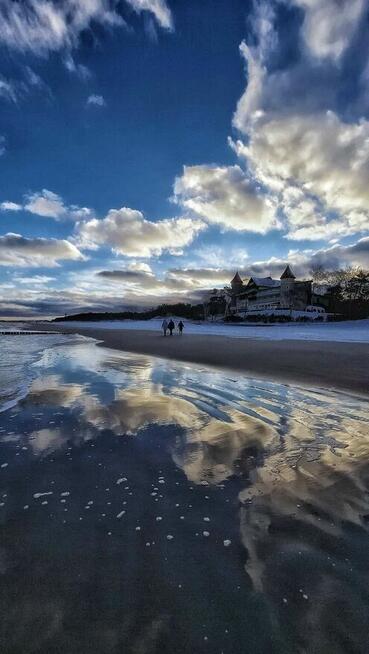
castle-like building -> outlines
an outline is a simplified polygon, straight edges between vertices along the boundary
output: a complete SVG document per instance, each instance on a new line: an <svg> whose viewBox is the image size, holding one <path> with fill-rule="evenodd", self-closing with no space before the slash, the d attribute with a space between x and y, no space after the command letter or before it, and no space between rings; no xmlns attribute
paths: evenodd
<svg viewBox="0 0 369 654"><path fill-rule="evenodd" d="M270 313L274 312L278 313L295 311L304 312L324 313L324 307L318 304L312 289L312 280L298 282L289 265L287 265L280 278L276 279L270 277L251 277L243 281L237 271L230 283L230 287L226 287L220 291L216 290L211 294L207 306L209 315L237 315L242 317L248 314L265 312Z"/></svg>

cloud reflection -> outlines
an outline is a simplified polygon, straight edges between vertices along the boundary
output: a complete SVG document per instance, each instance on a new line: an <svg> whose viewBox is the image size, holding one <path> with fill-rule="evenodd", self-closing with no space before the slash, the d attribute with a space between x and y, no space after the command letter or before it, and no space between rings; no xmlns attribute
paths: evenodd
<svg viewBox="0 0 369 654"><path fill-rule="evenodd" d="M283 643L291 643L291 651L344 654L348 651L365 652L369 623L369 551L367 545L369 517L369 422L365 403L342 394L299 389L201 368L147 357L114 352L88 343L54 349L39 365L39 378L32 383L27 398L21 402L22 410L31 412L37 426L28 437L31 453L41 459L113 434L117 439L159 438L165 452L193 485L211 485L216 493L228 487L228 501L232 499L241 540L245 574L251 587L265 598L283 635ZM24 434L13 433L11 444L25 442ZM135 492L143 492L139 483Z"/></svg>

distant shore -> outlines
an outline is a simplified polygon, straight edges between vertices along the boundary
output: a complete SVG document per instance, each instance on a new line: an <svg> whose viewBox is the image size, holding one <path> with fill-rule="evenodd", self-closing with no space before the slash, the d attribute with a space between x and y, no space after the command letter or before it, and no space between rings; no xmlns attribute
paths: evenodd
<svg viewBox="0 0 369 654"><path fill-rule="evenodd" d="M108 329L84 326L62 325L55 323L38 324L38 329L61 331L65 333L77 333L97 339L104 346L114 349L216 367L245 373L247 375L293 384L330 389L335 389L369 397L369 344L360 343L295 340L277 340L238 338L228 338L224 336L188 334L163 337L160 332L141 330Z"/></svg>

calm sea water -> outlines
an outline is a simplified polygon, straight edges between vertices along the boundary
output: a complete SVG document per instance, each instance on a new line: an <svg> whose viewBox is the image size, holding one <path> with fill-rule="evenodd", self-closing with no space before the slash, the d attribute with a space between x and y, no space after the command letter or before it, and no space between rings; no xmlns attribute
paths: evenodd
<svg viewBox="0 0 369 654"><path fill-rule="evenodd" d="M0 651L4 653L178 653L322 654L367 653L369 649L369 421L368 403L343 394L305 390L143 356L116 353L87 342L64 345L58 342L42 352L43 336L34 357L23 336L9 353L8 369L26 359L27 389L14 405L0 414L0 528L1 614Z"/></svg>
<svg viewBox="0 0 369 654"><path fill-rule="evenodd" d="M10 407L26 394L30 383L36 374L36 368L32 365L40 359L45 348L66 344L71 339L60 334L52 334L54 335L14 336L0 335L0 412L6 408ZM0 323L1 332L20 331L22 327L19 323ZM75 336L74 340L81 341L84 337Z"/></svg>

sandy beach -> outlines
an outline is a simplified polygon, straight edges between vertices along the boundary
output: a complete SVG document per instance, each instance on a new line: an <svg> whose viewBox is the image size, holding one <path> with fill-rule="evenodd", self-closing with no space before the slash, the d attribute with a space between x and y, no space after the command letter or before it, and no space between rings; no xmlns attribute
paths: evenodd
<svg viewBox="0 0 369 654"><path fill-rule="evenodd" d="M295 340L272 340L248 338L228 338L223 336L190 334L178 335L164 338L160 332L145 330L111 329L84 326L62 325L47 323L37 328L83 334L101 341L104 346L118 350L144 354L242 372L248 375L286 383L340 390L369 397L369 344L362 343Z"/></svg>
<svg viewBox="0 0 369 654"><path fill-rule="evenodd" d="M0 341L2 369L9 387L14 383L13 364L18 364L23 390L8 408L1 407L0 442L0 528L2 573L0 651L4 654L122 654L156 654L160 653L195 654L294 654L298 652L367 654L369 626L369 541L368 532L369 498L367 489L369 451L367 401L341 393L304 389L205 366L99 347L90 339L56 334L11 336ZM188 346L200 353L207 338L165 339L155 334L111 330L107 339L130 339L123 346L159 343L184 357ZM234 339L207 339L210 345L232 346ZM254 346L243 339L246 348Z"/></svg>

